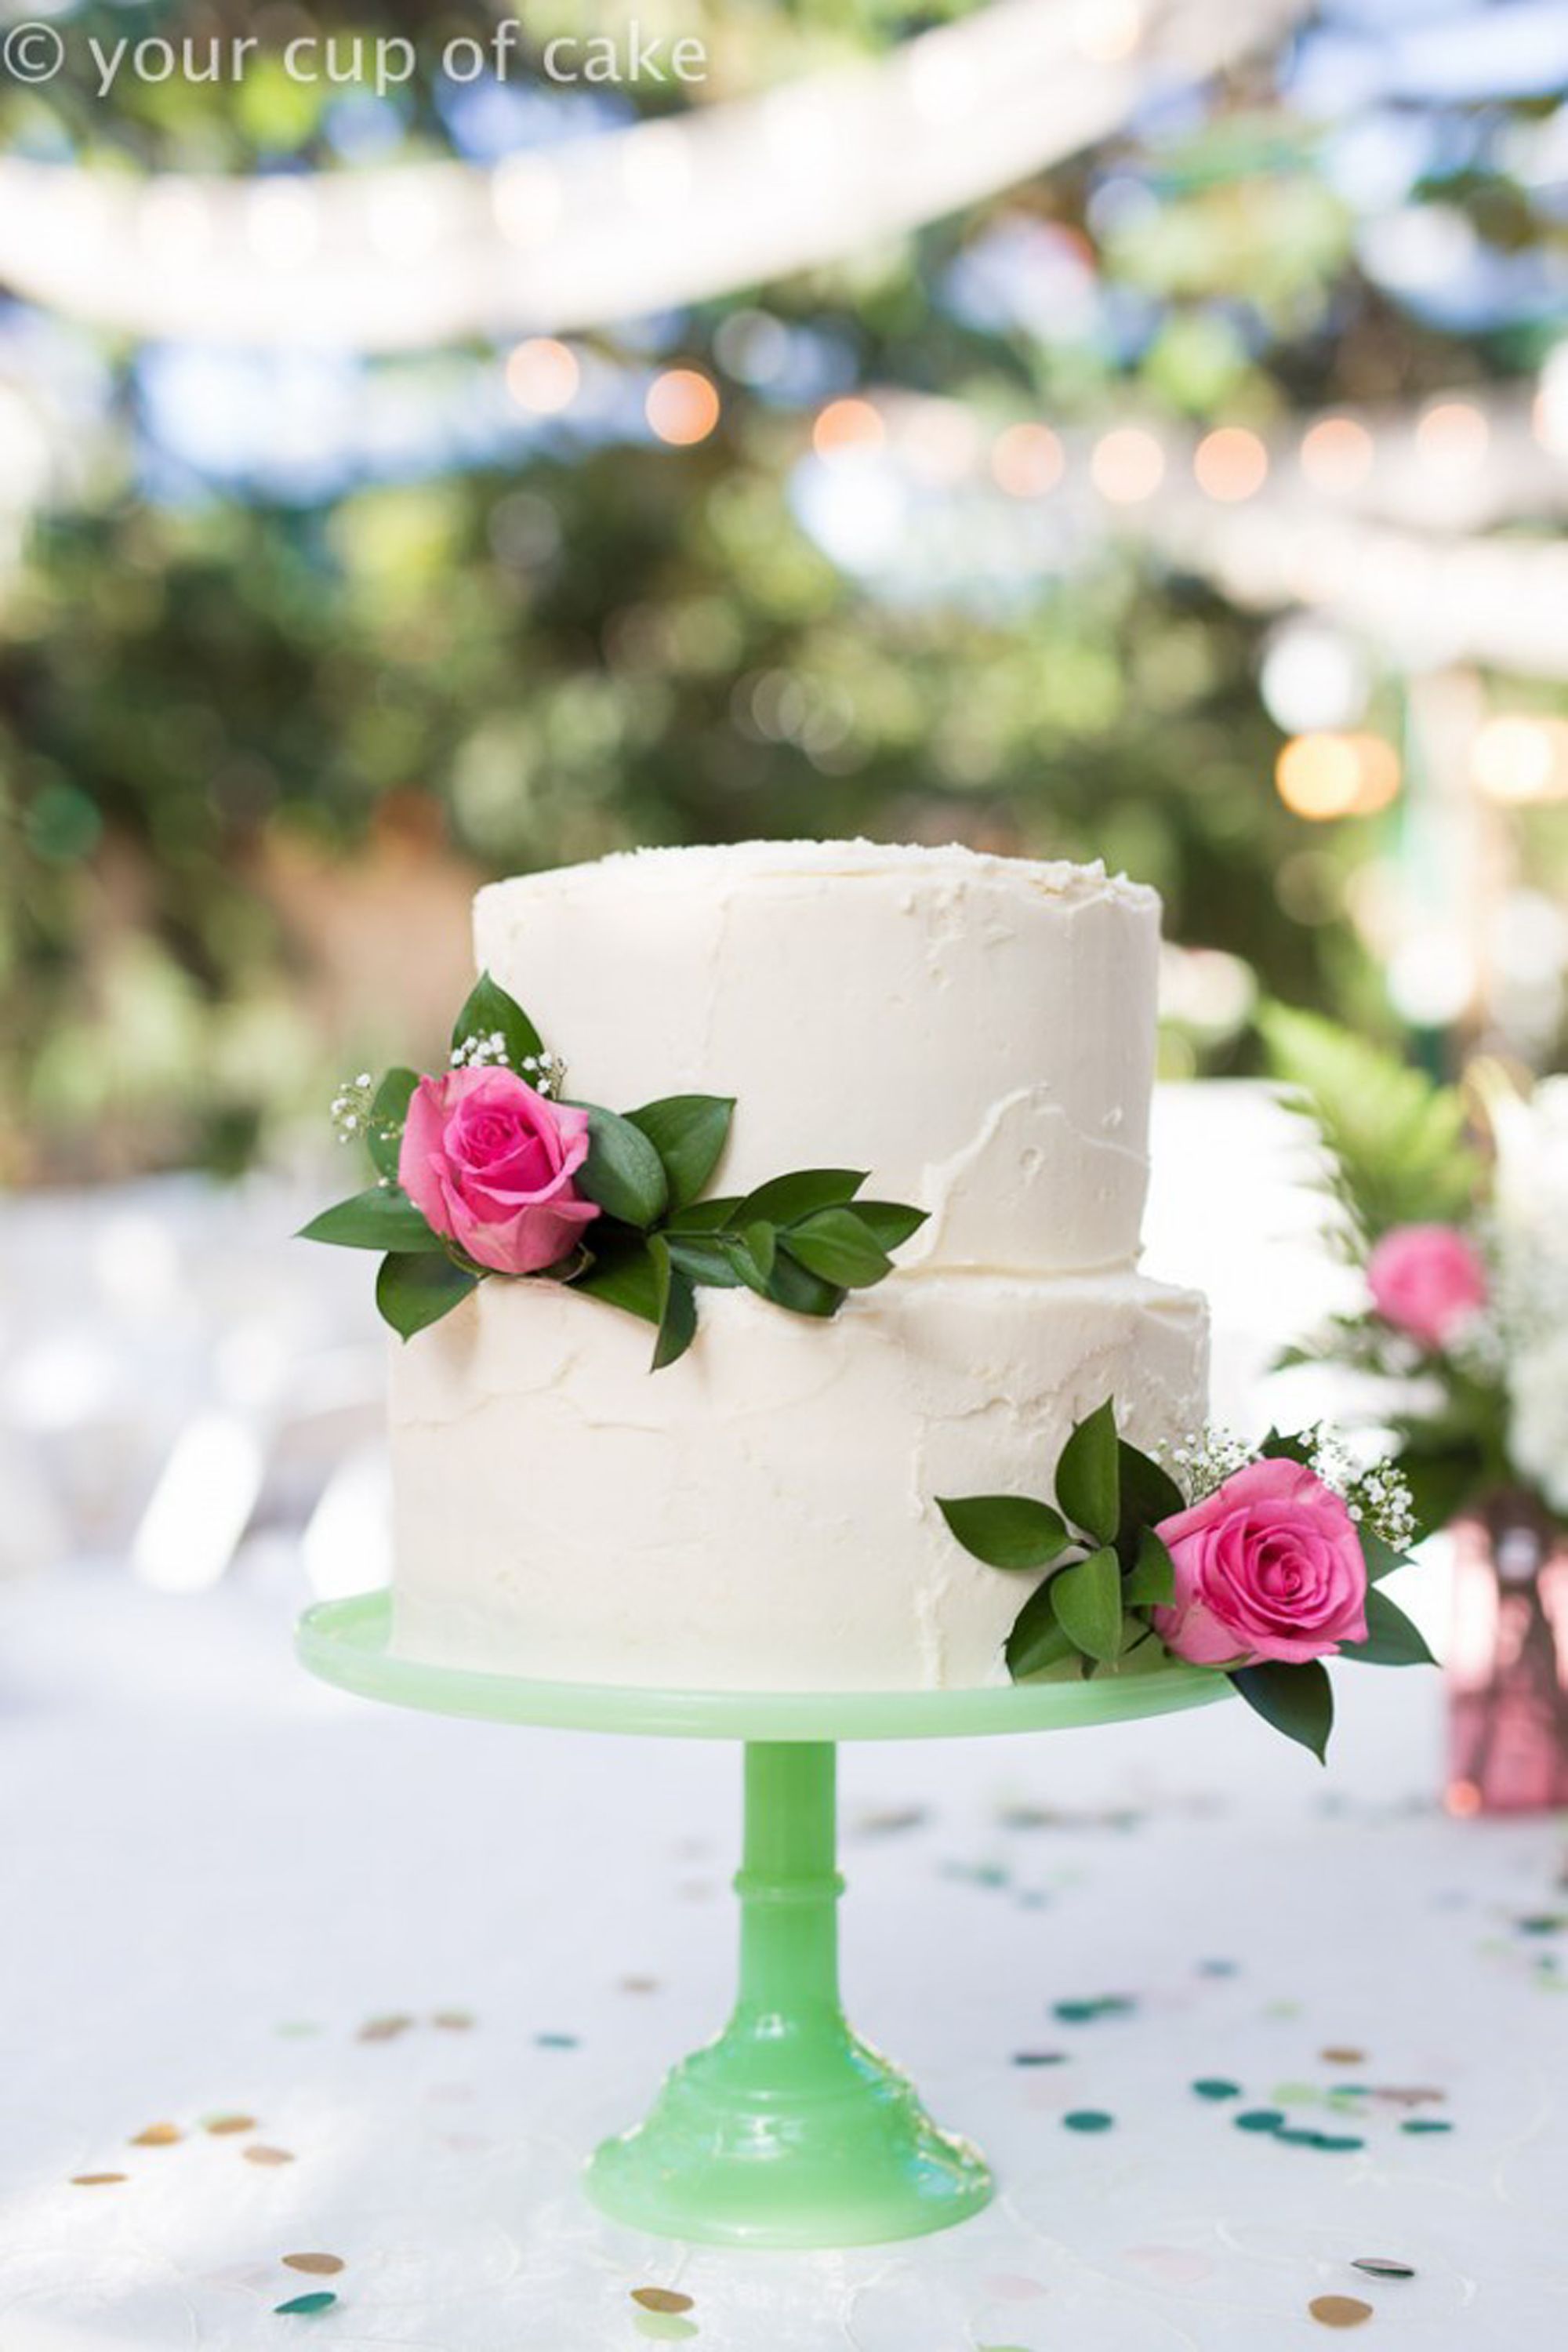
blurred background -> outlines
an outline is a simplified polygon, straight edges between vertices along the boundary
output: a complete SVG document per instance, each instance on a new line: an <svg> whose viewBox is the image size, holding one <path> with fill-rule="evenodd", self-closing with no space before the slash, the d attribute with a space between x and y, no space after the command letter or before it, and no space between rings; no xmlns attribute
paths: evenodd
<svg viewBox="0 0 1568 2352"><path fill-rule="evenodd" d="M138 1528L185 1446L230 1482L194 1582L222 1557L307 1357L318 1469L343 1455L339 1408L374 1417L376 1341L357 1267L258 1255L331 1171L325 1105L344 1073L433 1051L467 970L467 898L479 879L641 843L856 833L1110 860L1164 893L1163 1066L1171 1080L1257 1073L1260 1004L1309 1006L1442 1073L1479 1047L1540 1071L1562 1055L1568 937L1568 19L1552 0L1016 0L977 8L868 0L498 8L5 4L0 90L0 1176L8 1187L3 1411L14 1442L57 1457L10 1544L24 1554ZM1155 1204L1166 1270L1258 1297L1206 1196ZM129 1476L105 1434L153 1414Z"/></svg>

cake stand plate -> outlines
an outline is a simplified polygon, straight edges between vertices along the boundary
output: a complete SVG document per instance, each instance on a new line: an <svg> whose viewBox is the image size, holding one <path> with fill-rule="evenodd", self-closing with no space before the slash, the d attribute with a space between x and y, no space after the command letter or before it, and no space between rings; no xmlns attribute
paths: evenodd
<svg viewBox="0 0 1568 2352"><path fill-rule="evenodd" d="M763 2247L822 2248L895 2240L939 2230L980 2210L993 2195L992 2175L977 2149L931 2123L908 2080L847 2028L838 1997L836 1838L836 1742L1078 1727L1202 1706L1230 1693L1225 1676L1165 1663L1093 1680L955 1691L828 1693L680 1691L564 1684L421 1663L391 1652L391 1596L378 1593L316 1605L303 1615L297 1636L300 1659L316 1675L365 1697L467 1718L633 1734L737 1738L744 1744L744 1855L734 1883L741 1907L740 1986L734 2011L721 2035L673 2069L645 2122L601 2146L588 2164L585 2185L599 2208L626 2223L679 2239Z"/></svg>

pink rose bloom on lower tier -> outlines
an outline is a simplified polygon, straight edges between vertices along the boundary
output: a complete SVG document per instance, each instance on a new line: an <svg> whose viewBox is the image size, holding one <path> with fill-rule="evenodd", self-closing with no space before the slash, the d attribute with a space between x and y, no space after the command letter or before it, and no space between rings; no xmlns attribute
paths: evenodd
<svg viewBox="0 0 1568 2352"><path fill-rule="evenodd" d="M436 1233L455 1242L476 1264L507 1276L542 1272L569 1255L599 1207L578 1193L573 1180L588 1154L590 1120L585 1111L552 1102L508 1068L467 1068L421 1078L410 1100L399 1153L398 1181Z"/></svg>
<svg viewBox="0 0 1568 2352"><path fill-rule="evenodd" d="M1421 1223L1394 1227L1381 1238L1369 1255L1365 1273L1377 1313L1387 1322L1430 1349L1445 1347L1488 1300L1486 1265L1464 1234L1445 1224Z"/></svg>
<svg viewBox="0 0 1568 2352"><path fill-rule="evenodd" d="M1345 1503L1307 1467L1287 1458L1268 1458L1247 1465L1200 1503L1163 1521L1156 1528L1175 1565L1174 1604L1152 1612L1156 1631L1173 1654L1195 1665L1214 1666L1272 1660L1296 1664L1335 1653L1342 1643L1365 1641L1366 1568L1356 1529Z"/></svg>

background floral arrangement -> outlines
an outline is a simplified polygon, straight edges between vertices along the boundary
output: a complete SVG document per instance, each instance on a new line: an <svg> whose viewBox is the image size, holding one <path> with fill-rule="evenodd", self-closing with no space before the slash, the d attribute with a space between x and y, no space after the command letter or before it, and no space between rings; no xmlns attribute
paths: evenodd
<svg viewBox="0 0 1568 2352"><path fill-rule="evenodd" d="M1526 1515L1558 1528L1568 1523L1568 1078L1547 1078L1528 1093L1498 1064L1474 1065L1464 1089L1441 1085L1319 1017L1275 1010L1265 1022L1275 1066L1319 1130L1328 1157L1330 1183L1342 1212L1339 1243L1365 1277L1365 1304L1331 1318L1284 1361L1339 1361L1371 1378L1376 1418L1388 1428L1423 1524L1434 1528L1465 1513Z"/></svg>

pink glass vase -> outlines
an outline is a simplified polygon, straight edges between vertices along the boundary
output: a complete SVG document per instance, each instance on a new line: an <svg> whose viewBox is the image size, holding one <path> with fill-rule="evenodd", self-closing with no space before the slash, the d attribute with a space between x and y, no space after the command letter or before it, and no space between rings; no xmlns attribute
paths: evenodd
<svg viewBox="0 0 1568 2352"><path fill-rule="evenodd" d="M1502 1496L1455 1525L1453 1612L1447 1673L1448 1698L1448 1810L1459 1815L1531 1811L1568 1806L1568 1538L1525 1497Z"/></svg>

